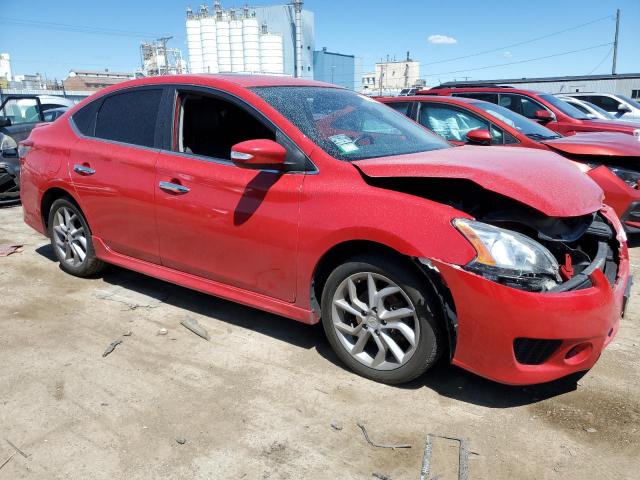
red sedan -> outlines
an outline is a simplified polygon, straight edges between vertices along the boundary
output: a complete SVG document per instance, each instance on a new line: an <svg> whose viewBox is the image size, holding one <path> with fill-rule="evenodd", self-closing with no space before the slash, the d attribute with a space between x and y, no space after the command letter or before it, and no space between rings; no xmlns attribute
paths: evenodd
<svg viewBox="0 0 640 480"><path fill-rule="evenodd" d="M470 143L551 150L565 157L580 163L580 168L596 181L604 191L606 203L611 206L622 220L628 234L640 234L640 139L619 133L607 132L580 133L566 138L537 123L498 105L479 100L457 97L416 96L412 97L382 97L377 99L410 117L454 144Z"/></svg>
<svg viewBox="0 0 640 480"><path fill-rule="evenodd" d="M486 377L513 384L540 383L590 368L616 333L630 287L628 251L620 222L610 208L602 205L602 190L571 164L546 151L467 146L455 148L402 115L373 100L335 86L283 77L194 75L140 79L108 88L79 104L54 123L39 127L20 146L24 216L28 224L49 238L62 269L76 276L94 275L110 263L310 324L322 321L328 340L344 364L365 377L389 383L405 382L421 374L441 357Z"/></svg>
<svg viewBox="0 0 640 480"><path fill-rule="evenodd" d="M472 98L497 104L538 122L563 135L572 135L578 132L617 132L640 137L640 129L628 122L595 120L573 106L559 98L548 93L505 86L460 84L453 82L430 89L417 92L418 95L433 95Z"/></svg>

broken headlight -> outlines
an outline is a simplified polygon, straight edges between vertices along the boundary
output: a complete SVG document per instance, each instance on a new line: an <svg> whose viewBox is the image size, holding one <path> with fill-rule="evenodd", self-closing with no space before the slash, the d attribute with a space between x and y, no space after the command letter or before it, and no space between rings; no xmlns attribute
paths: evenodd
<svg viewBox="0 0 640 480"><path fill-rule="evenodd" d="M640 172L629 170L624 169L616 167L608 167L610 171L620 178L629 186L634 189L638 189L638 184L640 180Z"/></svg>
<svg viewBox="0 0 640 480"><path fill-rule="evenodd" d="M11 136L1 133L0 134L0 152L13 154L14 152L17 153L18 146L15 140Z"/></svg>
<svg viewBox="0 0 640 480"><path fill-rule="evenodd" d="M531 291L546 291L558 284L561 280L558 263L554 256L544 246L528 237L516 232L500 228L481 222L460 218L453 221L454 225L474 247L477 253L476 258L464 267L493 281L515 288Z"/></svg>

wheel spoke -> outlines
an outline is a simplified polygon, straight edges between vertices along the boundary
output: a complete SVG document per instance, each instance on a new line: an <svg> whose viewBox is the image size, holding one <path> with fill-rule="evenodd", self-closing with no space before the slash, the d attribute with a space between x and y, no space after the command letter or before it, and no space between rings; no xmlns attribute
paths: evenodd
<svg viewBox="0 0 640 480"><path fill-rule="evenodd" d="M400 364L402 364L404 360L405 354L404 352L392 338L382 331L380 335L381 340L385 343L393 355Z"/></svg>
<svg viewBox="0 0 640 480"><path fill-rule="evenodd" d="M378 309L380 319L385 320L393 320L410 316L414 315L414 310L409 308L400 308L393 310L388 310L384 309L382 310Z"/></svg>
<svg viewBox="0 0 640 480"><path fill-rule="evenodd" d="M358 308L363 312L368 310L367 306L364 302L360 301L357 295L357 290L354 281L350 278L348 281L348 287L350 300L352 305Z"/></svg>
<svg viewBox="0 0 640 480"><path fill-rule="evenodd" d="M352 326L346 323L342 322L337 322L339 323L334 323L335 328L340 331L349 335L356 336L357 336L362 329L362 324L359 324L355 326Z"/></svg>
<svg viewBox="0 0 640 480"><path fill-rule="evenodd" d="M385 310L384 303L384 299L389 296L397 293L401 291L399 287L394 286L390 286L384 288L378 292L375 296L374 301L374 305L377 309L379 313Z"/></svg>
<svg viewBox="0 0 640 480"><path fill-rule="evenodd" d="M357 310L344 299L339 299L341 300L334 301L334 305L351 314L357 317L357 318L362 319L362 314L361 312Z"/></svg>
<svg viewBox="0 0 640 480"><path fill-rule="evenodd" d="M75 253L80 263L81 262L85 260L86 254L82 249L77 243L71 243L71 246Z"/></svg>
<svg viewBox="0 0 640 480"><path fill-rule="evenodd" d="M399 322L390 322L383 326L382 328L386 330L393 329L398 330L407 340L411 345L411 346L415 346L415 334L412 328L406 324L398 321Z"/></svg>
<svg viewBox="0 0 640 480"><path fill-rule="evenodd" d="M372 274L368 272L367 276L367 280L368 298L369 308L374 308L376 305L377 292L376 288L375 281Z"/></svg>
<svg viewBox="0 0 640 480"><path fill-rule="evenodd" d="M358 340L357 341L351 350L352 355L356 355L362 352L367 343L370 338L371 334L369 330L361 330L358 336Z"/></svg>
<svg viewBox="0 0 640 480"><path fill-rule="evenodd" d="M376 344L378 348L378 351L371 364L373 368L380 366L386 359L388 349L385 343L381 340L379 335L374 335L373 337Z"/></svg>

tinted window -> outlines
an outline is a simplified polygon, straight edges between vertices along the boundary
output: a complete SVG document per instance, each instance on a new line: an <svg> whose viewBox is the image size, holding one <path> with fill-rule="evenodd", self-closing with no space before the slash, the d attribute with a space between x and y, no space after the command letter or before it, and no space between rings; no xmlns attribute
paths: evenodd
<svg viewBox="0 0 640 480"><path fill-rule="evenodd" d="M99 138L148 147L153 147L158 113L162 94L162 89L146 89L116 94L105 98L98 113L95 132L95 136Z"/></svg>
<svg viewBox="0 0 640 480"><path fill-rule="evenodd" d="M583 98L587 101L594 104L608 112L613 113L618 112L618 107L622 104L615 99L607 96L591 95Z"/></svg>
<svg viewBox="0 0 640 480"><path fill-rule="evenodd" d="M545 101L552 105L563 113L575 119L584 120L588 120L589 117L573 106L557 97L548 94L539 95L539 97Z"/></svg>
<svg viewBox="0 0 640 480"><path fill-rule="evenodd" d="M100 100L96 100L85 106L73 114L72 119L76 127L83 135L90 136L94 136L96 115L100 104Z"/></svg>
<svg viewBox="0 0 640 480"><path fill-rule="evenodd" d="M455 93L451 95L453 96L471 98L485 101L497 104L498 102L498 93L470 93L464 92L462 93Z"/></svg>
<svg viewBox="0 0 640 480"><path fill-rule="evenodd" d="M513 94L500 94L499 105L519 114L531 119L535 119L535 112L541 110L547 110L544 106L537 102L525 96Z"/></svg>
<svg viewBox="0 0 640 480"><path fill-rule="evenodd" d="M312 141L330 155L340 160L348 161L387 156L423 152L450 147L446 142L417 125L405 116L372 99L345 89L322 87L257 87L251 89L269 103Z"/></svg>
<svg viewBox="0 0 640 480"><path fill-rule="evenodd" d="M409 116L411 104L411 102L395 102L391 103L387 103L388 106L401 113L407 116Z"/></svg>

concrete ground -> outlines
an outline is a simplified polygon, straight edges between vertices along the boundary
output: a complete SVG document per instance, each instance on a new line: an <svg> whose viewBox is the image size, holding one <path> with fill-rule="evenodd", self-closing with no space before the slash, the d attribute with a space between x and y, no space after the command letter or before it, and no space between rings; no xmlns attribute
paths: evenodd
<svg viewBox="0 0 640 480"><path fill-rule="evenodd" d="M409 385L398 387L381 385L356 376L338 365L319 326L310 327L113 267L96 279L77 279L60 271L47 240L21 223L21 207L0 209L0 244L24 243L24 251L0 259L0 466L0 479L140 479L144 478L247 479L419 479L427 434L468 439L470 479L638 479L640 464L640 302L634 296L619 333L593 370L577 382L568 380L538 387L518 388L502 386L453 367L441 366ZM457 479L459 442L433 436L430 478ZM186 318L195 319L209 331L209 343L179 325ZM357 421L364 425L373 443L411 444L405 449L376 448L367 443ZM103 359L105 348L114 340L122 340L113 353ZM633 252L634 270L639 271L640 252Z"/></svg>

